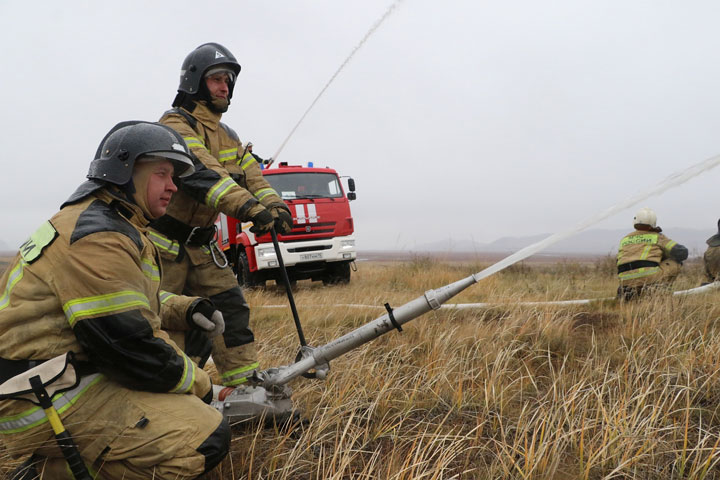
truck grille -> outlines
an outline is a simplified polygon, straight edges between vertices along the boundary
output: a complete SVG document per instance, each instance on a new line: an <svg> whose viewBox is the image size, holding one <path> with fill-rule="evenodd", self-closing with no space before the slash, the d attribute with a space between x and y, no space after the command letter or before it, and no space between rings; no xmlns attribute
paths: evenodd
<svg viewBox="0 0 720 480"><path fill-rule="evenodd" d="M334 233L335 227L336 222L317 222L315 223L293 224L293 229L291 233L284 236L296 236L320 234L330 234ZM306 231L309 226L310 231Z"/></svg>
<svg viewBox="0 0 720 480"><path fill-rule="evenodd" d="M319 245L317 246L313 246L293 248L288 248L288 252L295 253L309 252L314 251L327 250L332 248L332 245Z"/></svg>

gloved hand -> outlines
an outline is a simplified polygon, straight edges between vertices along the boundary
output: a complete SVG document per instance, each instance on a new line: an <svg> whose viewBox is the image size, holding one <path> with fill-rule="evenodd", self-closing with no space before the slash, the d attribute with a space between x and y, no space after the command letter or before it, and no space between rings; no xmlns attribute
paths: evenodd
<svg viewBox="0 0 720 480"><path fill-rule="evenodd" d="M188 321L192 327L205 331L211 338L215 336L220 335L224 332L225 328L224 320L221 312L217 310L211 301L207 299L200 299L191 309L188 315Z"/></svg>
<svg viewBox="0 0 720 480"><path fill-rule="evenodd" d="M282 206L278 205L272 205L270 208L270 212L274 218L274 222L275 228L277 233L287 234L291 232L292 228L292 217L290 212L286 205L283 204Z"/></svg>
<svg viewBox="0 0 720 480"><path fill-rule="evenodd" d="M253 226L249 230L256 234L262 234L270 231L274 223L274 219L271 213L264 207L260 204L257 204L249 210L248 214L249 220L253 222Z"/></svg>

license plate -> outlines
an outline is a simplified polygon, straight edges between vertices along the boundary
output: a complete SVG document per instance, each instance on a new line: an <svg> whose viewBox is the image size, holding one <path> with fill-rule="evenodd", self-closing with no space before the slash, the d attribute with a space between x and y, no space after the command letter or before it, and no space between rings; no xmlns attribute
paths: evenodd
<svg viewBox="0 0 720 480"><path fill-rule="evenodd" d="M301 254L300 257L301 260L313 260L322 259L323 257L322 253L309 253L305 254Z"/></svg>

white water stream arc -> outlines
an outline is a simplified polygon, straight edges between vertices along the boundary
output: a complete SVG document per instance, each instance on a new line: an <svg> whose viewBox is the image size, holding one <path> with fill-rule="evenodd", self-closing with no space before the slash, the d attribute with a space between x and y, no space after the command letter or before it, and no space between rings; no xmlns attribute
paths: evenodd
<svg viewBox="0 0 720 480"><path fill-rule="evenodd" d="M357 45L353 49L348 56L331 77L303 114L296 124L282 143L272 158L275 162L279 155L291 137L317 102L333 82L338 75L351 60L356 53L364 44L369 38L393 12L403 0L396 0L376 22L372 26Z"/></svg>
<svg viewBox="0 0 720 480"><path fill-rule="evenodd" d="M573 227L553 235L520 250L485 269L472 275L472 279L477 282L494 274L558 242L570 237L595 224L654 195L658 195L669 189L680 185L720 164L720 154L691 166L681 171L674 173L656 185L638 193L579 223ZM703 293L720 288L720 281L711 284L687 290L675 292L674 295L682 296ZM584 299L580 300L553 301L547 302L520 302L527 305L568 304L583 304L602 299ZM497 304L483 303L476 304L450 304L441 306L445 308L483 308ZM376 306L368 305L346 304L338 304L333 306L368 308ZM267 305L262 308L284 308L280 305Z"/></svg>
<svg viewBox="0 0 720 480"><path fill-rule="evenodd" d="M671 188L678 186L695 177L717 166L720 162L720 155L717 155L689 167L681 171L674 173L656 185L638 193L579 223L573 227L555 234L522 249L481 271L472 275L476 282L487 277L524 259L552 245L572 236L601 221L619 212L635 205L651 196L660 194Z"/></svg>

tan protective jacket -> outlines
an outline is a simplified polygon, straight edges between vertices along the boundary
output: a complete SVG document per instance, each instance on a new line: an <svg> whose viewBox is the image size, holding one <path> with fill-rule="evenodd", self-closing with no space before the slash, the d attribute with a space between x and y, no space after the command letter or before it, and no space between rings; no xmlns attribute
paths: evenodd
<svg viewBox="0 0 720 480"><path fill-rule="evenodd" d="M671 257L670 253L674 247L678 244L661 233L641 230L636 230L623 238L620 243L617 256L617 266L620 267L631 262L642 261L652 262L656 264L631 269L617 274L620 280L630 280L647 277L654 275L660 271L660 263L664 260Z"/></svg>
<svg viewBox="0 0 720 480"><path fill-rule="evenodd" d="M155 247L144 235L147 222L138 206L123 201L103 188L74 204L67 206L40 227L20 249L19 253L0 279L0 354L3 367L9 364L8 360L47 360L70 350L93 371L102 374L94 382L112 380L130 389L174 393L192 393L202 398L211 390L209 375L190 360L161 329L161 314L166 316L168 325L187 325L186 316L197 297L170 296L165 303L161 302L160 280L161 274ZM17 401L4 401L0 406L0 431L12 426L22 427L22 416L29 404ZM12 424L6 424L7 415L21 414Z"/></svg>
<svg viewBox="0 0 720 480"><path fill-rule="evenodd" d="M248 211L259 202L266 207L276 205L284 208L284 203L263 177L259 165L250 152L246 150L236 133L226 125L220 122L221 114L210 111L203 102L195 102L196 108L191 112L181 107L166 112L159 122L169 126L183 136L189 148L206 168L198 168L194 174L182 179L179 190L172 198L166 214L192 227L207 227L212 226L220 212L243 221L249 220Z"/></svg>

